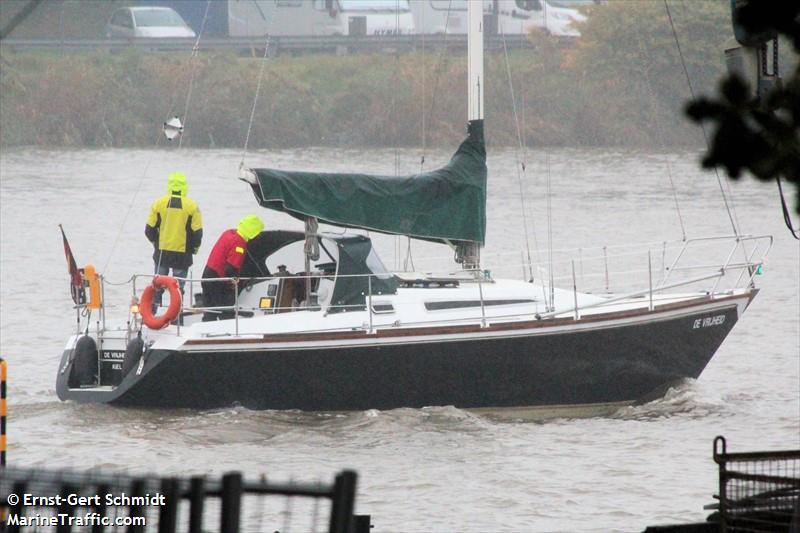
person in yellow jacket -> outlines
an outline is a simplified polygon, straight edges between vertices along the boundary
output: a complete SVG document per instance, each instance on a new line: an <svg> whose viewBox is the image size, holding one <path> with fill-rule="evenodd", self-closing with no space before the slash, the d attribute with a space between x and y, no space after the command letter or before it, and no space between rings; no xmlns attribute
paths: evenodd
<svg viewBox="0 0 800 533"><path fill-rule="evenodd" d="M154 247L153 257L156 275L168 275L171 269L174 277L179 278L180 289L183 294L185 279L193 262L193 255L197 253L200 247L203 233L201 212L196 202L186 196L188 190L186 176L178 171L168 175L167 194L155 200L152 204L145 228L145 235ZM154 305L160 305L163 289L154 296Z"/></svg>

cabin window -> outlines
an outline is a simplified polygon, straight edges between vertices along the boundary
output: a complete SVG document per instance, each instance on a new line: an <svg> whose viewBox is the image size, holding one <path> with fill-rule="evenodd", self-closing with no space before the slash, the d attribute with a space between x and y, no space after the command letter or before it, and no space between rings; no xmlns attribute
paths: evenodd
<svg viewBox="0 0 800 533"><path fill-rule="evenodd" d="M373 248L372 247L365 261L368 268L378 279L388 279L393 278L393 275L389 272L387 270Z"/></svg>
<svg viewBox="0 0 800 533"><path fill-rule="evenodd" d="M282 276L288 274L297 274L305 271L305 264L304 241L297 241L284 246L269 256L266 261L267 268L272 275ZM338 252L335 246L331 246L327 239L321 239L320 254L319 259L311 263L312 271L320 270L328 274L335 273L338 259Z"/></svg>
<svg viewBox="0 0 800 533"><path fill-rule="evenodd" d="M386 302L373 302L372 309L373 313L378 314L385 314L394 313L394 308L392 303Z"/></svg>
<svg viewBox="0 0 800 533"><path fill-rule="evenodd" d="M481 307L481 300L453 300L451 301L435 301L425 302L425 308L429 311L435 311L457 309ZM502 305L527 304L536 302L532 299L511 299L507 300L483 300L483 307Z"/></svg>

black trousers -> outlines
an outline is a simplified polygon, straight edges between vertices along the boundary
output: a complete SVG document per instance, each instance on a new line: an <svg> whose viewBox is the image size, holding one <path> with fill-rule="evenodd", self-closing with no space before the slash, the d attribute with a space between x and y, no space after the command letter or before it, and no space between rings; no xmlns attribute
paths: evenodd
<svg viewBox="0 0 800 533"><path fill-rule="evenodd" d="M203 307L214 307L233 306L235 302L234 288L228 280L212 281L219 278L218 274L210 268L206 267L203 272L203 280L201 283L203 294ZM202 321L211 321L224 319L233 317L235 313L231 310L212 310L204 313Z"/></svg>

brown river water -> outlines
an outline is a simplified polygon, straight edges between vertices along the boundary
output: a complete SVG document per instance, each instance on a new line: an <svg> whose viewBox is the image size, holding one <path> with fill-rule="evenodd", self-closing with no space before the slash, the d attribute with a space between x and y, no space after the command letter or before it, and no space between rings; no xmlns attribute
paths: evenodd
<svg viewBox="0 0 800 533"><path fill-rule="evenodd" d="M133 274L151 272L151 249L142 232L150 202L165 191L167 172L180 169L189 177L189 195L197 200L204 215L205 239L193 272L198 277L215 237L247 213L260 213L270 228L301 229L298 220L258 208L248 186L236 179L241 152L229 150L104 150L56 151L18 149L4 151L0 160L0 352L9 362L9 464L187 474L243 470L249 475L267 474L275 480L328 481L336 471L351 467L359 472L356 512L371 515L377 531L639 531L648 525L703 520L716 489L716 467L711 457L713 437L724 434L732 451L796 448L800 445L800 248L784 228L775 185L747 179L732 184L737 217L744 232L776 236L762 276L755 278L761 292L699 379L671 390L665 398L604 417L540 421L502 420L449 407L327 414L292 412L256 412L236 407L212 411L145 411L59 402L54 389L59 356L75 324L58 224L63 224L79 265L92 262L112 285L107 295L108 313L123 312L131 293L121 284ZM665 162L669 161L688 236L731 234L715 176L698 170L698 153L562 149L527 154L523 180L532 255L542 256L547 244L546 185L548 170L552 180L552 229L554 249L680 240L681 233ZM520 276L525 236L514 152L491 152L485 261L495 276ZM249 153L246 162L255 166L386 173L418 171L420 151L315 149ZM411 250L417 268L451 267L449 250L415 243ZM388 267L403 267L408 243L391 237L373 236ZM448 160L447 151L428 153L429 168Z"/></svg>

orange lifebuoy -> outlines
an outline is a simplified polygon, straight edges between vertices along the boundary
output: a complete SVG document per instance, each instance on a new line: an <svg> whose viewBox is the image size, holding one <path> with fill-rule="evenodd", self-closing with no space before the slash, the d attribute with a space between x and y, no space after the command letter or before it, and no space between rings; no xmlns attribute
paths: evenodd
<svg viewBox="0 0 800 533"><path fill-rule="evenodd" d="M157 276L153 279L153 283L145 288L142 294L139 309L144 324L151 329L162 329L178 316L181 306L181 295L177 280L169 276ZM154 316L152 308L153 298L157 289L165 289L169 291L170 302L165 314L158 316Z"/></svg>

